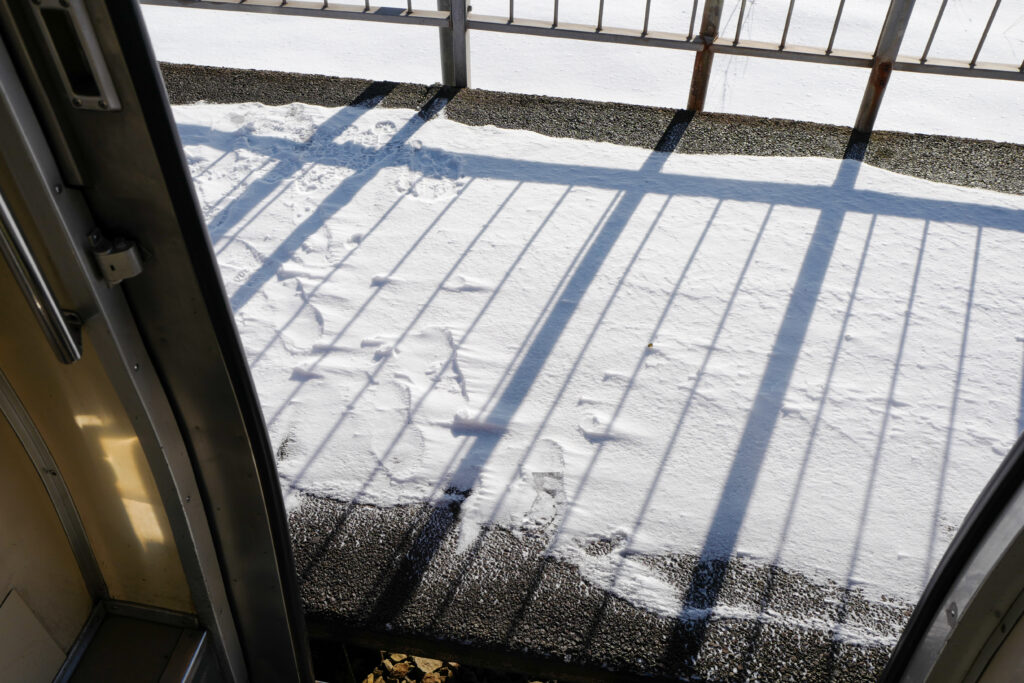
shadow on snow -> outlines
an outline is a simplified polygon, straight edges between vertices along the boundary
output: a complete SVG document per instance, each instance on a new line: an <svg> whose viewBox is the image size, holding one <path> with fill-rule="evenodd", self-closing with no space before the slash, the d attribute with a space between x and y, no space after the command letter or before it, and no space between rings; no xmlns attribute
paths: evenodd
<svg viewBox="0 0 1024 683"><path fill-rule="evenodd" d="M478 419L466 425L452 425L453 436L462 439L434 493L447 492L426 523L410 530L411 551L397 560L372 611L374 620L391 621L411 597L442 541L458 523L459 511L525 400L616 242L646 196L666 197L607 299L518 464L521 469L559 403L671 198L678 196L708 198L709 215L695 218L698 236L648 337L656 338L724 202L729 200L768 205L688 394L678 408L669 437L652 473L637 473L650 481L629 539L634 537L649 510L659 478L675 452L699 385L776 206L810 208L819 212L765 365L702 545L701 565L684 597L678 626L667 648L694 659L703 641L708 619L722 586L723 564L733 555L814 312L846 217L851 212L872 216L816 410L777 547L776 564L787 539L829 395L878 215L914 218L924 222L914 272L867 483L859 508L859 526L846 575L851 582L856 573L873 487L888 429L930 225L935 221L977 225L977 234L938 487L930 506L934 522L928 544L928 566L938 560L938 526L960 393L983 228L1024 232L1024 212L957 201L903 197L855 187L865 146L853 141L830 186L713 178L664 171L665 162L684 134L693 115L679 111L652 154L636 169L581 167L553 162L499 160L479 154L460 154L462 175L469 178L392 267L387 278L395 273L477 179L505 180L515 184L441 279L442 284L454 272L526 182L565 187L481 307L431 385L410 410L410 417L380 458L387 459L427 395L456 360L456 351L494 302L499 291L575 186L602 188L615 194L558 278L522 344L505 369L506 382L495 387ZM332 142L387 94L387 86L374 85L362 96L360 105L338 110L303 143L262 136L219 132L188 124L178 127L184 143L210 146L228 153L241 144L271 159L253 173L268 168L269 178L247 184L210 219L210 232L219 253L240 236L249 224L303 172L313 149L316 164L344 166L354 153L367 154L357 142ZM387 162L358 170L344 180L282 240L231 297L232 308L239 313L302 244L369 184ZM385 148L401 148L444 107L455 91L442 90L389 139ZM316 457L375 380L386 361L379 364L341 412L316 451ZM570 501L579 498L607 444L598 433L592 440L594 452ZM608 424L614 424L647 357L640 353ZM441 286L424 299L394 345L410 333L441 291ZM377 287L325 348L337 343L381 292ZM256 364L298 315L297 311L250 360ZM368 239L403 199L399 198L363 236ZM269 420L273 422L302 388L301 380ZM1018 427L1024 430L1024 384L1019 403ZM478 543L466 554L466 567L478 549ZM300 485L305 469L290 484L294 488ZM564 530L571 508L560 523Z"/></svg>

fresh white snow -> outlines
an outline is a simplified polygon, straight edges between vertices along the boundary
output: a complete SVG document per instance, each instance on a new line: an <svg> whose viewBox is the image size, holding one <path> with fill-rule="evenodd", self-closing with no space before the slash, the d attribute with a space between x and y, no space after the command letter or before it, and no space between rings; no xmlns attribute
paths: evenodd
<svg viewBox="0 0 1024 683"><path fill-rule="evenodd" d="M281 483L292 506L302 492L384 505L431 500L472 489L462 508L461 542L468 545L484 523L549 537L551 553L580 565L589 580L661 613L678 614L684 597L634 557L635 553L698 553L710 558L734 555L907 600L915 600L971 503L1022 427L1022 347L1024 332L1024 197L936 184L848 161L679 155L453 123L441 115L427 122L413 111L248 104L176 106L175 115L274 443L282 447ZM610 540L614 552L594 558L583 547L597 539Z"/></svg>
<svg viewBox="0 0 1024 683"><path fill-rule="evenodd" d="M145 6L144 11L158 59L173 62L425 83L440 81L437 29L427 27L379 24L371 22ZM682 51L474 31L470 33L472 84L477 88L681 108L685 105L693 55ZM707 99L707 110L848 125L853 123L868 76L867 69L717 55ZM877 129L951 135L1024 143L1024 83L896 72L888 88L877 123ZM930 53L931 57L970 60L984 28L992 3L975 0L950 0ZM834 48L872 52L889 0L861 0L845 4ZM1001 3L980 60L1020 65L1024 57L1024 4ZM826 47L840 0L796 1L787 43ZM779 42L789 4L787 0L747 2L742 38ZM687 33L692 5L688 0L652 0L650 30ZM941 0L918 0L901 53L915 57L923 51ZM644 10L643 0L623 0L605 4L605 26L641 28ZM597 2L560 2L560 22L595 23ZM553 3L549 0L515 0L516 17L551 19ZM726 0L722 36L734 36L740 0ZM474 13L502 15L508 12L505 0L474 0ZM436 3L414 0L414 8L433 8ZM384 0L383 5L405 6L404 0Z"/></svg>

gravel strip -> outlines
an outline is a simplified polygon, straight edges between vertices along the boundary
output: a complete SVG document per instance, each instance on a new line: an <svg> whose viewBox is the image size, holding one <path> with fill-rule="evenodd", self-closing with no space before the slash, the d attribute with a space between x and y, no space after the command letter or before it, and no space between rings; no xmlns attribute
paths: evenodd
<svg viewBox="0 0 1024 683"><path fill-rule="evenodd" d="M551 136L600 141L654 150L680 112L671 109L466 89L455 92L445 111L449 119L470 125L490 125L510 129L524 129ZM186 104L201 101L218 103L257 102L273 105L301 102L331 107L370 103L385 107L419 109L439 91L439 87L312 75L163 63L161 67L172 104ZM945 183L1024 195L1024 145L942 136L879 131L872 135L865 162L894 172ZM674 150L679 153L842 158L852 132L848 127L727 114L703 113L685 117L685 131Z"/></svg>

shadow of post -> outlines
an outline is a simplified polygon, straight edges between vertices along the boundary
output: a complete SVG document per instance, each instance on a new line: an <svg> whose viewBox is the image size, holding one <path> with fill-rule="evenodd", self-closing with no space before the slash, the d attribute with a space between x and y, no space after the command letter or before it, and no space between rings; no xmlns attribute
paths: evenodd
<svg viewBox="0 0 1024 683"><path fill-rule="evenodd" d="M375 177L376 173L357 173L345 179L321 202L313 213L288 234L273 251L235 292L230 299L231 309L237 313L278 270L283 262L313 234L322 227L325 221L346 205ZM387 146L400 146L405 144L425 123L434 118L454 95L456 90L442 87L420 111L417 116L412 117L388 142ZM336 130L338 126L329 126L330 130Z"/></svg>
<svg viewBox="0 0 1024 683"><path fill-rule="evenodd" d="M867 141L852 139L832 185L715 177L667 172L663 166L687 129L693 113L682 111L677 113L653 152L639 168L582 167L550 160L499 159L476 151L462 153L465 174L472 178L562 184L585 170L583 186L613 190L619 193L590 233L501 377L510 377L504 386L499 382L484 405L481 419L452 429L454 435L467 437L449 463L450 475L439 477L435 493L447 487L446 496L410 526L402 547L410 549L379 577L384 589L373 597L370 618L389 623L414 595L432 561L457 524L463 503L471 493L482 469L494 455L502 435L516 417L608 255L647 194L712 198L718 201L760 202L815 209L820 213L783 316L703 546L699 565L691 580L666 656L681 663L696 658L707 636L711 612L721 592L725 568L733 553L782 407L846 214L860 205L870 212L912 218L978 222L1003 230L1021 231L1021 210L1007 207L983 207L955 198L908 199L882 190L854 189ZM383 159L378 167L347 177L310 216L289 235L231 299L236 313L302 242L361 190L388 161ZM240 143L280 157L278 165L303 152L305 143L253 136ZM388 144L405 145L420 127L442 108L451 95L440 91L419 115L409 120ZM355 142L336 142L325 133L319 140L330 154L321 162L339 167L350 164L347 154L371 152ZM238 136L213 134L212 142L196 131L197 144L239 144ZM272 196L264 193L246 210L249 195L235 210L243 217ZM1024 431L1024 387L1022 383L1019 426ZM372 295L356 313L357 317L374 299ZM422 315L421 307L403 337ZM326 437L313 456L326 448ZM334 338L341 339L351 321ZM349 408L363 395L359 391ZM327 435L333 434L343 415Z"/></svg>
<svg viewBox="0 0 1024 683"><path fill-rule="evenodd" d="M435 507L379 596L371 612L374 622L390 623L415 592L432 560L456 525L463 502L469 496L483 466L492 456L503 434L520 408L554 348L615 243L647 193L645 187L632 187L626 190L583 256L523 356L521 361L491 411L482 422L490 428L476 434L473 442L448 479L450 485L446 499ZM658 173L678 144L693 118L693 112L682 110L675 115L656 146L640 168L640 174Z"/></svg>
<svg viewBox="0 0 1024 683"><path fill-rule="evenodd" d="M854 279L849 293L841 327L837 335L817 409L811 423L810 432L796 479L797 483L789 502L784 524L776 548L775 555L768 568L769 575L766 584L761 592L758 604L763 613L778 588L780 574L779 569L782 553L790 534L798 504L822 423L825 410L829 400L840 354L843 349L847 328L851 321L854 306L864 272L878 217L873 216L866 235ZM754 625L754 629L746 655L745 667L749 665L762 638L765 623L759 619Z"/></svg>
<svg viewBox="0 0 1024 683"><path fill-rule="evenodd" d="M679 614L665 651L667 661L681 668L693 667L707 637L713 609L721 592L729 560L734 551L769 444L782 410L783 399L791 379L823 285L846 212L845 207L827 204L822 207L773 345L731 465ZM853 190L866 151L867 139L855 135L851 138L831 189L840 191Z"/></svg>
<svg viewBox="0 0 1024 683"><path fill-rule="evenodd" d="M326 121L317 128L315 132L286 158L276 160L267 173L276 176L276 182L250 182L240 195L232 200L212 218L208 222L211 240L219 243L231 228L235 226L251 211L262 203L279 187L282 191L296 181L292 176L300 170L305 162L300 153L302 149L313 149L331 142L342 132L356 122L362 115L375 106L395 88L395 83L373 83L357 96L352 106L341 108ZM211 133L207 131L199 133L198 137L205 142ZM218 252L235 239L235 235L219 246ZM184 145L189 143L186 129L182 131ZM248 176L238 183L245 182ZM287 180L287 185L281 187Z"/></svg>

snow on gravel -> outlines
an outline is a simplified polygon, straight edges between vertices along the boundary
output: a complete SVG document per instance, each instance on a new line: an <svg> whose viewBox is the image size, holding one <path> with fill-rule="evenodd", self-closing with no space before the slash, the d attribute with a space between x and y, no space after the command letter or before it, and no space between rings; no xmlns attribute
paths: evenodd
<svg viewBox="0 0 1024 683"><path fill-rule="evenodd" d="M847 161L729 156L686 156L460 124L394 109L198 104L174 108L182 139L274 443L281 448L281 483L292 506L304 492L383 505L431 500L472 491L461 507L464 548L485 523L549 537L551 553L580 565L589 580L660 613L679 614L682 597L633 554L681 552L769 563L879 595L915 600L967 509L1024 423L1021 404L1024 297L1024 197L935 184ZM616 550L594 558L583 549L605 538Z"/></svg>
<svg viewBox="0 0 1024 683"><path fill-rule="evenodd" d="M147 6L143 10L159 59L172 62L377 79L431 84L440 80L437 29L370 22ZM679 108L685 106L694 55L688 51L596 43L472 30L470 37L472 86L485 89ZM867 69L719 55L715 59L706 106L711 111L786 118L842 125L853 124L868 76ZM1024 143L1024 83L895 72L877 120L877 129L949 135ZM970 61L993 4L979 0L949 0L929 57ZM845 4L835 39L835 49L872 52L890 0L863 0ZM979 60L1018 65L1024 60L1024 3L1002 3ZM826 47L840 0L796 1L787 44ZM789 4L786 0L747 2L741 37L777 43L781 37ZM684 0L652 0L649 30L687 34L693 4ZM901 53L918 57L923 51L942 0L917 0ZM605 4L605 26L640 29L646 0L619 0ZM560 22L595 23L597 0L560 3ZM517 17L551 20L553 0L515 0ZM507 0L473 0L474 13L504 16L509 8ZM741 0L725 0L723 36L734 36ZM435 0L414 0L413 8L435 9ZM375 0L375 4L405 7L405 0Z"/></svg>

